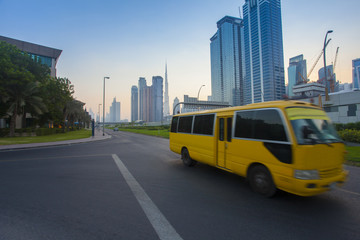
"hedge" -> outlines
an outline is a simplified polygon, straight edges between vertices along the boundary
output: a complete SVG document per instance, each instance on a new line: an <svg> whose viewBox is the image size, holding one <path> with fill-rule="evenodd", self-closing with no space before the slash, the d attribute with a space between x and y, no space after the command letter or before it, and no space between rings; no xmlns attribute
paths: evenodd
<svg viewBox="0 0 360 240"><path fill-rule="evenodd" d="M346 141L347 142L351 142L360 143L360 132L359 130L349 129L344 129L346 130L342 130L338 131L338 133L342 140Z"/></svg>

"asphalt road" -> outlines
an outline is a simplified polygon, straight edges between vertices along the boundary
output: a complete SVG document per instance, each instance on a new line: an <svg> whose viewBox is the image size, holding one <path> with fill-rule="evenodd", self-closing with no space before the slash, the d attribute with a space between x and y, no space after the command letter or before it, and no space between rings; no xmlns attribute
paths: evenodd
<svg viewBox="0 0 360 240"><path fill-rule="evenodd" d="M318 196L304 198L281 192L271 199L265 198L253 192L243 178L200 163L192 168L184 167L178 155L169 151L168 140L154 137L122 132L111 132L113 139L89 143L25 150L0 152L0 239L12 240L23 239L29 240L36 239L77 239L81 240L104 239L229 239L360 239L360 168L348 167L351 177L344 187Z"/></svg>

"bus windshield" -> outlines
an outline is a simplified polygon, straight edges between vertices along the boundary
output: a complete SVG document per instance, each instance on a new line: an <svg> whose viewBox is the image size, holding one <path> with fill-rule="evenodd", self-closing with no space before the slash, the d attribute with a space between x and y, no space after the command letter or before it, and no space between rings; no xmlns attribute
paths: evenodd
<svg viewBox="0 0 360 240"><path fill-rule="evenodd" d="M335 129L331 123L327 115L322 111L318 109L304 108L289 108L286 110L295 134L298 144L302 145L307 144L327 144L335 142L342 142L337 133Z"/></svg>

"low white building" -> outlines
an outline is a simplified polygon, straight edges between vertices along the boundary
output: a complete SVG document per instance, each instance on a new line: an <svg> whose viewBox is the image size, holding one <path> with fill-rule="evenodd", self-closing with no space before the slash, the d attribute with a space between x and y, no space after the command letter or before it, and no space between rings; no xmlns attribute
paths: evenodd
<svg viewBox="0 0 360 240"><path fill-rule="evenodd" d="M349 123L360 122L360 90L354 90L352 91L343 91L332 93L330 93L327 101L324 94L312 97L297 99L298 100L309 102L322 106L323 108L334 123Z"/></svg>

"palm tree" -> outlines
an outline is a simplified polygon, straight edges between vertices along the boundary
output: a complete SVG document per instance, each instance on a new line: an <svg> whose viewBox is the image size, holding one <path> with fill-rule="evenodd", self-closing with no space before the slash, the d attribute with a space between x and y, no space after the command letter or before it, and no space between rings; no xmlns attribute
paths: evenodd
<svg viewBox="0 0 360 240"><path fill-rule="evenodd" d="M11 137L15 135L15 127L16 117L21 114L25 114L25 108L33 113L37 114L41 114L46 111L46 107L41 98L37 96L38 92L38 83L34 82L29 82L25 84L20 84L10 85L7 90L7 97L5 98L5 102L8 103L8 108L7 112L10 117L10 135Z"/></svg>
<svg viewBox="0 0 360 240"><path fill-rule="evenodd" d="M79 121L81 118L82 113L84 112L83 107L86 104L82 102L75 99L72 99L72 100L66 103L66 107L64 109L64 118L65 122L68 121L67 128L68 131L69 125L71 125L73 126L75 121Z"/></svg>

